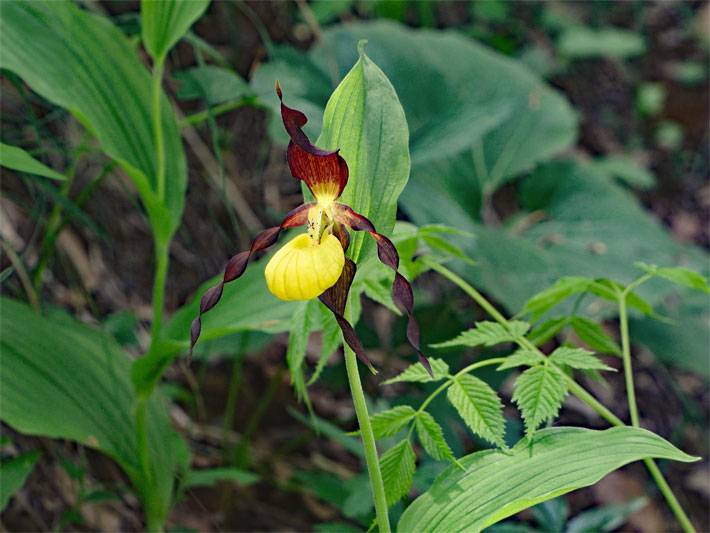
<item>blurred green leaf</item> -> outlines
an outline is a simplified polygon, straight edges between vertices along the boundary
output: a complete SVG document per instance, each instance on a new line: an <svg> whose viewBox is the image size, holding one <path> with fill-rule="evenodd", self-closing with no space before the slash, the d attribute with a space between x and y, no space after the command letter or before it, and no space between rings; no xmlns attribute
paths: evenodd
<svg viewBox="0 0 710 533"><path fill-rule="evenodd" d="M666 101L666 91L664 86L660 83L643 83L638 86L637 91L635 105L641 115L648 116L655 116L662 111Z"/></svg>
<svg viewBox="0 0 710 533"><path fill-rule="evenodd" d="M683 285L691 289L700 290L710 294L710 287L708 284L708 279L703 276L684 267L659 267L655 265L648 265L642 262L638 262L634 265L652 275L667 279L681 285Z"/></svg>
<svg viewBox="0 0 710 533"><path fill-rule="evenodd" d="M596 351L602 353L621 356L621 349L618 345L604 330L599 324L584 317L575 316L571 319L570 323L575 332L580 338L584 342Z"/></svg>
<svg viewBox="0 0 710 533"><path fill-rule="evenodd" d="M0 511L4 510L13 494L21 489L34 467L36 462L40 456L40 451L32 451L11 459L3 460L0 464Z"/></svg>
<svg viewBox="0 0 710 533"><path fill-rule="evenodd" d="M0 367L0 399L3 421L22 433L73 440L101 451L115 459L138 489L144 489L139 464L133 413L136 394L130 379L131 359L111 337L75 322L72 318L58 315L48 318L37 314L28 306L3 297L0 306L0 346L3 355ZM176 465L174 435L161 395L153 394L147 408L148 450L155 486L150 487L161 501L163 513L167 513L174 481L173 474Z"/></svg>
<svg viewBox="0 0 710 533"><path fill-rule="evenodd" d="M656 178L651 172L631 157L620 154L613 154L595 160L593 166L595 170L608 176L618 178L628 185L632 187L644 190L652 189L656 184Z"/></svg>
<svg viewBox="0 0 710 533"><path fill-rule="evenodd" d="M66 176L54 170L33 158L29 153L18 147L0 143L0 165L4 167L22 172L25 172L57 180L66 180Z"/></svg>
<svg viewBox="0 0 710 533"><path fill-rule="evenodd" d="M145 47L154 60L161 62L167 53L187 31L192 25L205 11L209 4L209 0L141 0L141 17L142 37Z"/></svg>
<svg viewBox="0 0 710 533"><path fill-rule="evenodd" d="M582 512L570 520L567 525L566 533L589 533L608 532L615 531L625 523L631 515L643 508L648 504L648 498L644 497L631 499L627 504L610 505L600 506L587 511Z"/></svg>
<svg viewBox="0 0 710 533"><path fill-rule="evenodd" d="M682 452L660 437L643 429L628 427L616 427L602 431L574 428L550 428L541 430L535 434L532 443L522 439L511 451L488 450L472 454L460 460L465 472L453 464L439 476L429 491L417 498L405 511L396 528L400 531L459 531L476 532L517 512L541 502L595 483L610 472L626 464L648 457L663 458L687 462L699 460ZM491 479L498 480L492 486Z"/></svg>
<svg viewBox="0 0 710 533"><path fill-rule="evenodd" d="M539 346L552 338L566 325L568 320L567 317L554 317L547 320L529 332L527 336L528 340L536 346Z"/></svg>
<svg viewBox="0 0 710 533"><path fill-rule="evenodd" d="M186 475L184 481L184 487L209 486L213 486L220 481L233 481L241 485L249 485L259 481L260 477L256 474L242 469L231 467L223 467L219 468L214 468L199 470L190 470Z"/></svg>
<svg viewBox="0 0 710 533"><path fill-rule="evenodd" d="M209 105L213 105L241 99L253 95L253 89L242 78L232 71L214 65L207 65L173 73L172 77L182 82L176 93L177 97L184 100L197 99L205 99Z"/></svg>
<svg viewBox="0 0 710 533"><path fill-rule="evenodd" d="M583 26L575 26L564 30L557 42L557 49L561 55L574 59L596 57L610 57L620 59L624 59L643 55L646 50L646 44L642 35L633 31L612 27L600 28L596 29Z"/></svg>
<svg viewBox="0 0 710 533"><path fill-rule="evenodd" d="M37 93L48 100L69 110L99 141L106 154L119 162L133 181L149 216L152 228L159 242L167 243L179 224L183 209L186 184L186 163L174 114L167 98L162 94L161 118L166 159L166 182L164 199L158 195L156 146L153 129L151 105L152 84L150 76L125 35L106 18L85 11L71 1L2 2L2 16L0 20L0 66L16 73Z"/></svg>

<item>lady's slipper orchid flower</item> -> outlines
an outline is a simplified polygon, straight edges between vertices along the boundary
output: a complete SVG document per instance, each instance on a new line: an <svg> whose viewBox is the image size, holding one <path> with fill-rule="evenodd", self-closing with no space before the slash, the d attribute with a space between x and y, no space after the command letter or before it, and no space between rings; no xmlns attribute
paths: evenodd
<svg viewBox="0 0 710 533"><path fill-rule="evenodd" d="M369 220L338 201L348 181L348 166L337 150L327 152L313 145L302 130L308 119L304 114L283 104L281 90L277 81L276 90L280 100L282 120L291 139L287 151L287 160L293 177L305 182L316 201L301 205L289 213L279 226L264 230L256 236L250 249L233 256L227 264L222 281L203 294L198 317L192 322L190 354L200 334L202 315L216 305L222 294L224 284L237 279L245 271L250 255L275 243L281 230L307 224L308 232L293 239L275 254L266 266L265 275L268 287L273 294L282 300L307 300L318 297L333 313L342 331L345 342L370 369L375 372L356 334L344 315L349 290L356 272L356 264L345 256L350 240L348 229L368 232L376 241L379 259L394 271L393 298L398 307L408 315L407 338L416 350L423 366L432 374L429 362L419 349L419 327L413 315L413 294L409 282L398 272L399 256L392 242L377 232Z"/></svg>

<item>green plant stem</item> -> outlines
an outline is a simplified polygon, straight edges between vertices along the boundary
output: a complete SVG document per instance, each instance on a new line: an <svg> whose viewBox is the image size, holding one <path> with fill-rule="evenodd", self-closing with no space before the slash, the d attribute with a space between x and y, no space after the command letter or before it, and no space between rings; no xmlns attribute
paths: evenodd
<svg viewBox="0 0 710 533"><path fill-rule="evenodd" d="M153 90L152 94L153 100L152 104L154 133L157 161L156 175L157 185L157 195L161 203L164 199L165 189L165 152L162 127L161 112L162 79L164 63L164 56L160 56L155 59L153 73Z"/></svg>
<svg viewBox="0 0 710 533"><path fill-rule="evenodd" d="M137 401L135 417L136 429L136 437L139 463L141 472L141 488L142 498L145 509L147 531L162 531L161 505L158 500L159 496L155 489L153 476L149 458L149 454L147 428L146 418L147 398L139 398Z"/></svg>
<svg viewBox="0 0 710 533"><path fill-rule="evenodd" d="M365 452L366 461L373 495L377 519L380 532L387 533L391 531L384 487L375 440L362 386L360 379L357 358L346 342L343 342L344 354L348 379ZM350 309L347 305L345 318L350 321Z"/></svg>
<svg viewBox="0 0 710 533"><path fill-rule="evenodd" d="M200 123L208 119L211 113L213 118L237 108L247 105L258 108L266 109L266 106L257 103L253 97L245 97L236 100L217 105L207 110L201 111L187 116L178 122L178 128L180 129Z"/></svg>
<svg viewBox="0 0 710 533"><path fill-rule="evenodd" d="M163 312L165 285L169 259L168 247L156 239L155 246L155 272L153 292L153 320L151 330L151 350L155 347L160 335L162 316Z"/></svg>
<svg viewBox="0 0 710 533"><path fill-rule="evenodd" d="M626 299L625 294L621 294L618 301L619 305L619 315L622 346L622 355L628 402L631 422L633 427L639 427L639 416L636 401L631 358L628 325L628 317Z"/></svg>
<svg viewBox="0 0 710 533"><path fill-rule="evenodd" d="M626 294L645 280L651 278L645 274L631 284L620 296L620 316L622 343L622 349L627 385L627 391L631 389L629 400L632 424L638 428L638 413L633 392L633 384L631 372L628 325L628 317L626 309ZM427 261L427 265L454 283L471 297L498 322L509 330L509 323L477 290L456 274L442 265ZM695 532L691 522L679 503L673 492L655 463L651 458L644 461L651 475L666 499L671 509L686 533ZM565 376L569 390L613 425L622 426L626 424L605 407L580 385L570 377ZM533 350L546 356L524 336L515 340L522 347Z"/></svg>

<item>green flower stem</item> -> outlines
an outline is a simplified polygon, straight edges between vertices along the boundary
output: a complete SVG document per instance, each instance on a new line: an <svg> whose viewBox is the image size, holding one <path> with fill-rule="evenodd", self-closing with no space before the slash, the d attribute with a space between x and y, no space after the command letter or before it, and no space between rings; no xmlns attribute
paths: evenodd
<svg viewBox="0 0 710 533"><path fill-rule="evenodd" d="M169 259L168 246L156 240L155 245L155 272L153 292L153 319L151 331L151 351L159 339L163 310L165 286L167 272Z"/></svg>
<svg viewBox="0 0 710 533"><path fill-rule="evenodd" d="M347 374L364 448L374 501L377 519L380 532L387 533L391 531L388 514L388 509L384 487L374 435L359 374L357 356L344 341L344 352ZM351 320L349 304L345 313L345 318L349 321Z"/></svg>
<svg viewBox="0 0 710 533"><path fill-rule="evenodd" d="M141 471L141 484L140 488L146 517L146 530L151 532L156 531L162 531L162 506L159 500L159 496L154 487L154 480L148 454L149 452L146 420L147 398L139 398L137 403L135 416L136 426L136 435L139 463Z"/></svg>
<svg viewBox="0 0 710 533"><path fill-rule="evenodd" d="M164 63L164 55L155 59L153 73L153 90L152 94L153 100L152 104L154 132L157 160L157 166L156 170L157 178L157 195L161 203L164 199L165 189L165 152L162 127L161 112L162 79Z"/></svg>
<svg viewBox="0 0 710 533"><path fill-rule="evenodd" d="M628 318L626 307L626 294L651 276L642 276L632 284L619 296L620 308L620 318L622 342L622 350L627 386L629 392L629 406L633 425L638 428L638 415L633 388L629 345ZM498 322L509 330L509 323L481 294L463 279L444 266L433 262L427 262L427 265L454 283L472 298ZM686 533L695 532L691 522L679 503L673 492L655 463L651 458L644 461L651 475L666 499L671 509ZM605 407L580 385L570 377L565 376L569 390L613 425L618 426L626 425L621 420ZM535 351L546 356L524 336L515 340L522 347Z"/></svg>

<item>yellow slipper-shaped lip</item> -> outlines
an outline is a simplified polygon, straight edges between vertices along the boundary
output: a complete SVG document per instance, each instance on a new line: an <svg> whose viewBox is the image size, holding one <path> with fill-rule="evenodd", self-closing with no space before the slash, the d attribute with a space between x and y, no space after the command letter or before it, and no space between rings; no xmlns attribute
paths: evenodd
<svg viewBox="0 0 710 533"><path fill-rule="evenodd" d="M344 255L341 244L338 238L332 235L324 235L319 245L313 245L310 237L306 234L301 234L289 242L276 252L267 265L265 271L265 276L268 288L277 297L285 301L302 300L309 300L318 296L335 284L341 274L344 264Z"/></svg>

